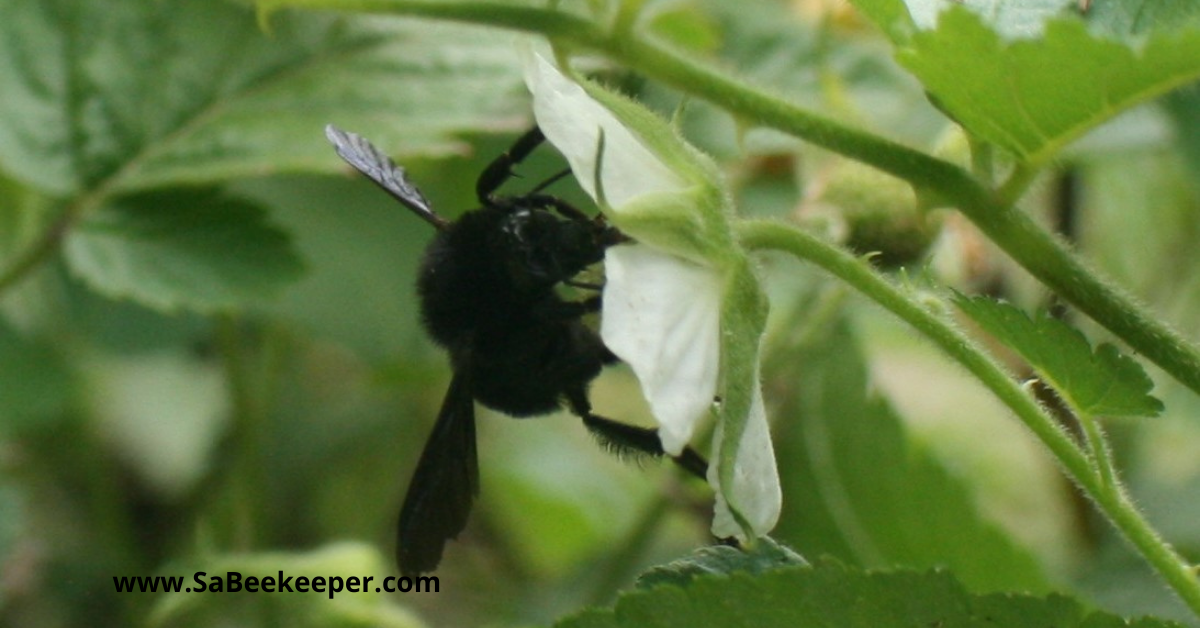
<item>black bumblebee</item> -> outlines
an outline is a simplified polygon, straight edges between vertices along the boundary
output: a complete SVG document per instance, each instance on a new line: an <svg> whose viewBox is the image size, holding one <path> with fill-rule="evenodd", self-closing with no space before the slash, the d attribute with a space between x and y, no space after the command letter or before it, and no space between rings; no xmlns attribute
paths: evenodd
<svg viewBox="0 0 1200 628"><path fill-rule="evenodd" d="M440 561L445 543L463 530L479 483L473 402L519 418L548 414L566 405L604 445L618 453L664 454L655 430L627 425L593 414L586 388L605 366L619 360L580 318L601 308L599 295L580 301L565 301L556 290L560 283L597 291L600 287L572 281L583 269L602 260L606 249L628 239L599 215L594 220L562 200L541 191L570 171L564 172L523 195L501 196L496 191L512 176L512 169L545 140L536 126L488 166L477 180L476 191L481 207L451 222L439 216L401 168L364 138L329 125L325 133L342 158L439 231L423 257L417 284L423 325L434 341L449 352L454 375L435 424L421 455L400 514L396 555L402 575L434 571ZM674 459L687 471L704 479L707 467L705 460L690 448Z"/></svg>

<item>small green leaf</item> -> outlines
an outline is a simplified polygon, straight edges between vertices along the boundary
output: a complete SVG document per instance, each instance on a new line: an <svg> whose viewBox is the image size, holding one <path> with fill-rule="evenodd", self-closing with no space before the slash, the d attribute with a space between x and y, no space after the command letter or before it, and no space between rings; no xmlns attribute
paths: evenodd
<svg viewBox="0 0 1200 628"><path fill-rule="evenodd" d="M1056 628L1136 626L1140 628L1181 628L1181 624L1149 617L1130 622L1104 612L1089 612L1081 602L1058 594L1042 598L1018 593L971 595L949 572L864 572L827 560L812 567L785 568L757 575L743 574L699 576L682 586L668 585L630 592L620 596L612 610L589 610L555 624L560 628L619 627L657 628L680 627L695 628L718 627L790 628L800 626L836 626L840 628L945 627L986 628L1027 628L1033 626L1052 626Z"/></svg>
<svg viewBox="0 0 1200 628"><path fill-rule="evenodd" d="M955 298L955 304L988 332L1022 355L1031 365L1075 410L1089 416L1156 416L1163 411L1163 403L1149 394L1154 383L1137 362L1119 352L1115 346L1104 342L1093 352L1087 339L1077 330L1043 313L1034 318L1012 305L983 297L970 298L960 295Z"/></svg>
<svg viewBox="0 0 1200 628"><path fill-rule="evenodd" d="M302 265L285 234L267 223L263 209L243 201L208 192L156 193L127 198L90 216L65 242L65 255L70 268L96 290L114 298L130 298L148 306L163 310L185 308L206 311L234 308L271 295L301 275Z"/></svg>

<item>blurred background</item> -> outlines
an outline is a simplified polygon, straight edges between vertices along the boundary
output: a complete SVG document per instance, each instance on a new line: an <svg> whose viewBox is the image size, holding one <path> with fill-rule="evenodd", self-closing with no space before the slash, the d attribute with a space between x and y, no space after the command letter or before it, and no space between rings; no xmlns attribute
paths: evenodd
<svg viewBox="0 0 1200 628"><path fill-rule="evenodd" d="M283 12L265 34L245 3L117 0L7 0L0 8L0 260L0 338L0 624L13 626L532 625L610 600L640 572L710 542L711 491L665 464L632 464L609 457L568 413L519 421L478 409L482 491L465 534L446 548L438 594L287 595L114 593L113 577L227 571L390 576L394 525L406 486L451 378L446 360L419 328L413 281L430 228L339 162L321 131L330 122L368 137L399 160L443 216L470 210L476 174L531 123L512 33L427 22ZM764 375L786 504L775 536L811 559L827 554L861 567L947 567L973 591L1067 591L1115 613L1189 616L1069 484L1025 430L968 375L883 311L812 268L767 256L759 268L773 299ZM685 135L724 165L742 214L794 219L875 258L881 269L934 299L945 286L1002 297L1029 309L1049 308L1099 340L1107 337L1046 293L951 212L920 216L908 187L779 134L743 130L713 107L595 62L596 75L668 116L678 111ZM1025 204L1109 275L1194 339L1200 319L1200 91L1193 86L1124 115L1072 147L1035 187ZM658 5L648 29L822 113L950 159L966 160L966 142L894 62L886 42L844 3L816 0L740 3L698 0ZM1200 401L1153 371L1168 412L1159 418L1107 424L1133 498L1181 553L1200 561ZM653 424L631 372L618 365L596 380L591 395L599 414L642 425ZM515 190L564 167L550 148L524 164ZM572 181L551 190L588 208Z"/></svg>

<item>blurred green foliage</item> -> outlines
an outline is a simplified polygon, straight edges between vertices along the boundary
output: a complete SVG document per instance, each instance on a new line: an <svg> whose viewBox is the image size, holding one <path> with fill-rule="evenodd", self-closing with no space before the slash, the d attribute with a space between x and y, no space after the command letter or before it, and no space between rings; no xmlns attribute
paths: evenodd
<svg viewBox="0 0 1200 628"><path fill-rule="evenodd" d="M482 495L466 533L447 550L437 594L364 594L335 603L307 595L216 597L113 592L113 576L181 575L227 569L389 576L394 521L407 481L449 379L445 361L419 331L412 277L430 229L362 180L349 178L320 131L329 121L368 136L404 164L441 213L453 216L473 206L474 175L529 122L512 33L432 22L283 12L264 34L247 5L219 0L6 0L0 13L0 269L27 260L28 272L0 280L0 624L17 626L498 625L547 624L590 603L608 602L641 571L707 544L711 494L668 468L624 464L605 455L567 414L522 422L480 412ZM1113 612L1188 616L985 393L880 312L808 269L766 257L761 266L776 299L765 378L786 493L778 537L812 561L829 554L848 568L947 567L963 585L944 585L955 604L968 593L1065 591ZM1194 87L1117 119L1065 152L1028 203L1102 268L1193 338L1200 336L1200 128ZM932 150L948 133L946 119L891 56L883 37L847 8L818 2L696 2L656 15L654 31L832 117ZM1111 424L1116 453L1135 498L1181 553L1200 560L1200 428L1195 397L1164 378L1156 392L1168 409L1155 421ZM725 162L744 214L811 218L811 203L836 167L829 155L772 132L742 133L735 121L705 103L685 102L679 118L687 137ZM930 255L913 270L967 291L982 288L1030 308L1054 302L963 224L948 219ZM595 383L595 404L607 415L650 424L632 376L618 367ZM627 89L669 116L684 100L678 93L624 76ZM552 153L521 167L524 183L562 168ZM1099 18L1138 32L1118 2L1096 2ZM780 575L757 593L786 595L810 576ZM1084 617L1081 605L1054 598L1031 612ZM895 575L917 591L944 586L943 576ZM870 580L831 568L814 579ZM1037 154L1044 136L1014 144Z"/></svg>

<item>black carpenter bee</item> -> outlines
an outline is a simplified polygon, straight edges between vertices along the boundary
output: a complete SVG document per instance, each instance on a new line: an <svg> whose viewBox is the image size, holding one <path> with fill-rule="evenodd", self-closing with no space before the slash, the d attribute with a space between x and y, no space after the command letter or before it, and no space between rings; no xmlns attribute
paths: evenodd
<svg viewBox="0 0 1200 628"><path fill-rule="evenodd" d="M329 125L325 133L342 158L439 231L422 258L417 284L422 322L430 337L450 354L453 376L435 425L420 457L400 514L396 558L403 576L434 571L441 559L445 543L464 529L479 483L473 402L518 418L548 414L564 406L579 417L602 444L617 453L664 455L655 430L627 425L593 414L586 389L603 367L619 360L580 318L601 308L599 295L580 301L567 301L557 292L560 283L598 291L598 287L572 280L583 269L602 260L606 249L628 239L599 215L593 220L561 199L541 191L570 171L565 171L524 194L507 196L496 193L513 174L512 169L545 140L536 126L484 170L475 184L480 207L451 222L439 216L401 168L364 138ZM708 463L690 447L673 459L687 471L704 479Z"/></svg>

